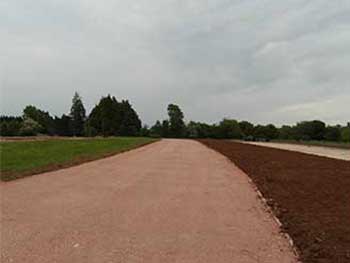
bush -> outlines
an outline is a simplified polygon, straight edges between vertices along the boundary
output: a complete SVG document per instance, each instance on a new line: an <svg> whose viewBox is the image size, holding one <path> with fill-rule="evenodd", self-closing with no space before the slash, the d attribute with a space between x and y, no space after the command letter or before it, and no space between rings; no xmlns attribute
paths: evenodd
<svg viewBox="0 0 350 263"><path fill-rule="evenodd" d="M23 122L22 126L20 130L20 135L23 136L34 136L38 134L38 133L42 128L37 122L30 118L26 117Z"/></svg>

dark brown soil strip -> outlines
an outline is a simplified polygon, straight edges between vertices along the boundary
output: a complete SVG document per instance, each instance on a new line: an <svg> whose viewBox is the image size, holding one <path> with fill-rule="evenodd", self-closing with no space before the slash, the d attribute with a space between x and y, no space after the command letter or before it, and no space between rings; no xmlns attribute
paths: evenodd
<svg viewBox="0 0 350 263"><path fill-rule="evenodd" d="M248 174L267 200L272 209L283 225L283 229L292 237L299 252L302 262L307 263L350 263L350 162L289 151L228 141L207 139L199 141L226 156Z"/></svg>

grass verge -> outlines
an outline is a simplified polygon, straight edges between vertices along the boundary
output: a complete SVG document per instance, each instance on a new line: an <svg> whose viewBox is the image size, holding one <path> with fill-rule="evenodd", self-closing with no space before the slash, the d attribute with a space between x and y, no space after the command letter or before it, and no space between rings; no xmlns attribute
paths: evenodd
<svg viewBox="0 0 350 263"><path fill-rule="evenodd" d="M39 141L0 142L1 178L2 181L9 181L31 175L64 168L105 157L157 141L153 139L140 137L112 137L108 138L78 139L64 140L58 139Z"/></svg>

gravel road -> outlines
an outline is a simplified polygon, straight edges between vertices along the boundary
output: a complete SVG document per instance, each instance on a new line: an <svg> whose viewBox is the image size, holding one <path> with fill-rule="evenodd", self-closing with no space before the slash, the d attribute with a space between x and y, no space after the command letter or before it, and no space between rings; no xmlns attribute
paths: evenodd
<svg viewBox="0 0 350 263"><path fill-rule="evenodd" d="M70 168L0 184L1 196L1 262L24 262L28 263L55 262L94 262L98 263L111 262L186 262L285 263L293 263L297 262L288 241L279 232L279 228L258 197L248 180L247 176L223 156L195 141L185 140L163 140L156 143L122 154Z"/></svg>
<svg viewBox="0 0 350 263"><path fill-rule="evenodd" d="M304 145L291 144L285 143L263 142L244 142L247 143L262 146L287 150L300 152L321 156L338 159L350 161L350 149L335 148L329 147L318 146Z"/></svg>

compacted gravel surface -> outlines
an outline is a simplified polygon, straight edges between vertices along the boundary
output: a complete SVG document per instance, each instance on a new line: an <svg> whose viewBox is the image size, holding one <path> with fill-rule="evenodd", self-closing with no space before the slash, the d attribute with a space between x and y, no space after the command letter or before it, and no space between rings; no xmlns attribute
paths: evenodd
<svg viewBox="0 0 350 263"><path fill-rule="evenodd" d="M287 150L300 152L321 156L338 159L350 161L350 149L340 148L330 147L316 146L306 145L290 144L286 143L264 142L244 142L247 143L262 146Z"/></svg>
<svg viewBox="0 0 350 263"><path fill-rule="evenodd" d="M1 184L1 262L39 263L44 262L97 262L184 262L287 263L297 262L290 245L280 232L277 224L262 203L246 175L223 156L195 141L185 140L163 140L156 143L122 154L70 168L56 171Z"/></svg>

